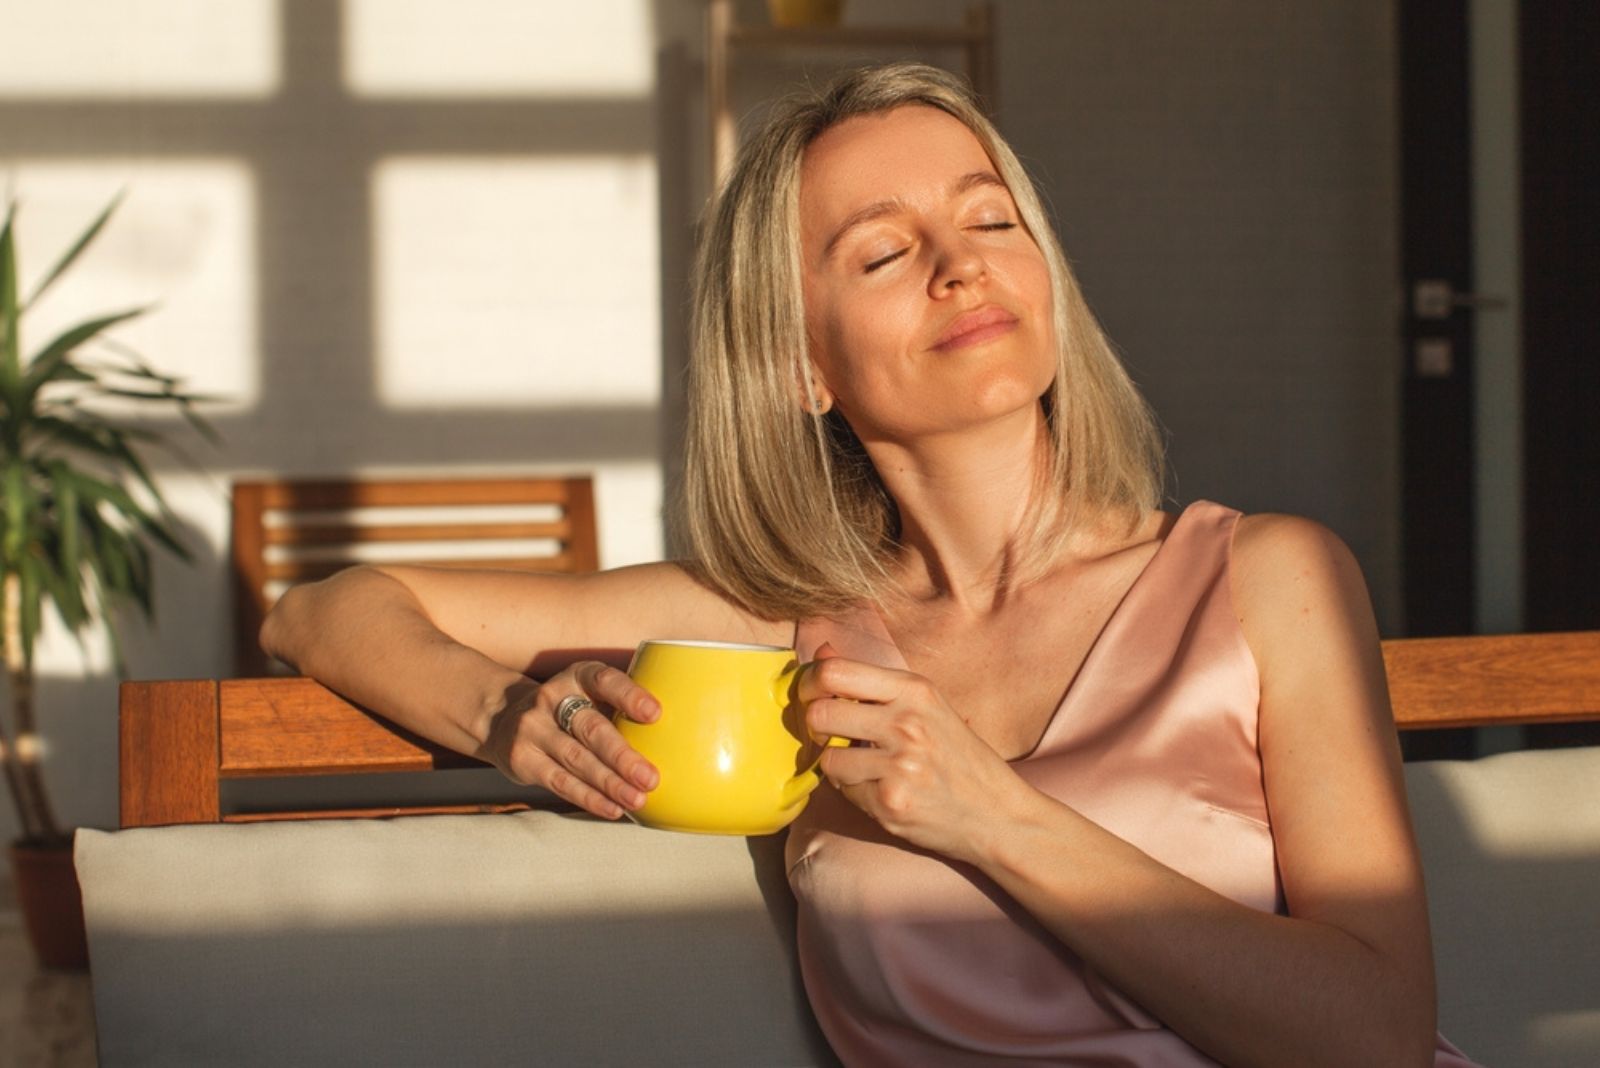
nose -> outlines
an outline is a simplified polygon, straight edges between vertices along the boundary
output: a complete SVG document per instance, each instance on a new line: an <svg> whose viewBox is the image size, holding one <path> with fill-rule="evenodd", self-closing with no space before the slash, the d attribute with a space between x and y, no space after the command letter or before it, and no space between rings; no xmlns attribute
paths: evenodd
<svg viewBox="0 0 1600 1068"><path fill-rule="evenodd" d="M938 300L959 288L970 285L987 275L987 264L980 251L958 230L950 230L937 243L934 250L935 258L929 286L929 296Z"/></svg>

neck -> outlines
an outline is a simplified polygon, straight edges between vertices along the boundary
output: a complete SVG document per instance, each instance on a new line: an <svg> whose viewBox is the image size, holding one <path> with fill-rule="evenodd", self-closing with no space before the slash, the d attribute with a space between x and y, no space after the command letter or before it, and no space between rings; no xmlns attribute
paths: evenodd
<svg viewBox="0 0 1600 1068"><path fill-rule="evenodd" d="M957 435L940 436L909 443L863 442L898 509L901 517L901 580L908 596L919 601L948 601L954 606L981 612L998 606L1012 590L1014 570L1021 550L1020 533L1049 443L1042 410L1035 408L1018 416Z"/></svg>

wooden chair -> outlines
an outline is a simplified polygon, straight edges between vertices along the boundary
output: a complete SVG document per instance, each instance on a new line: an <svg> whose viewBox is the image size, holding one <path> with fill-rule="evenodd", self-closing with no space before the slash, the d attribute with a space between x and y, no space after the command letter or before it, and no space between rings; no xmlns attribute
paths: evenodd
<svg viewBox="0 0 1600 1068"><path fill-rule="evenodd" d="M267 674L272 664L259 648L257 634L266 613L288 585L323 578L357 562L369 561L570 572L593 571L598 565L592 483L588 477L551 478L271 481L235 482L232 503L232 553L234 580L235 674L242 676Z"/></svg>
<svg viewBox="0 0 1600 1068"><path fill-rule="evenodd" d="M120 798L122 827L320 816L395 815L411 811L499 811L516 805L232 815L221 811L221 781L239 778L417 771L472 766L477 762L428 743L347 702L312 680L299 678L123 682L120 697ZM1400 730L1600 720L1600 631L1578 633L1398 640L1383 643L1396 724Z"/></svg>

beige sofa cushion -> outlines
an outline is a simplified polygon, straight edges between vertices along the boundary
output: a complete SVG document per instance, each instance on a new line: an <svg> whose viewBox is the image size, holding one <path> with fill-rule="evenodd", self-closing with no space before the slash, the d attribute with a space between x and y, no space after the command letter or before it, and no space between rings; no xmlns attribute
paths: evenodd
<svg viewBox="0 0 1600 1068"><path fill-rule="evenodd" d="M549 812L519 814L79 833L78 861L89 925L102 1064L148 1064L499 1064L760 1065L833 1063L809 1016L791 961L792 906L781 871L781 840L680 836ZM1407 765L1407 785L1428 881L1439 978L1441 1030L1482 1064L1532 1067L1600 1064L1600 748Z"/></svg>
<svg viewBox="0 0 1600 1068"><path fill-rule="evenodd" d="M1509 753L1470 762L1439 761L1406 765L1407 788L1425 868L1437 966L1441 1031L1481 1064L1526 1067L1600 1065L1600 747L1583 749Z"/></svg>
<svg viewBox="0 0 1600 1068"><path fill-rule="evenodd" d="M422 1065L464 1064L797 1065L832 1063L809 1015L791 960L792 907L781 868L781 840L678 835L568 815L534 813L80 832L77 854L90 930L96 1014L103 1065Z"/></svg>

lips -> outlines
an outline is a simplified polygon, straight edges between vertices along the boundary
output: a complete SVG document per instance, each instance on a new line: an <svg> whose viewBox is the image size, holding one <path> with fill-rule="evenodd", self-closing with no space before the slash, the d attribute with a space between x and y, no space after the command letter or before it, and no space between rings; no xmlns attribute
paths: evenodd
<svg viewBox="0 0 1600 1068"><path fill-rule="evenodd" d="M980 343L1009 332L1018 324L1017 316L993 304L960 314L947 325L932 347L938 350L957 349Z"/></svg>

